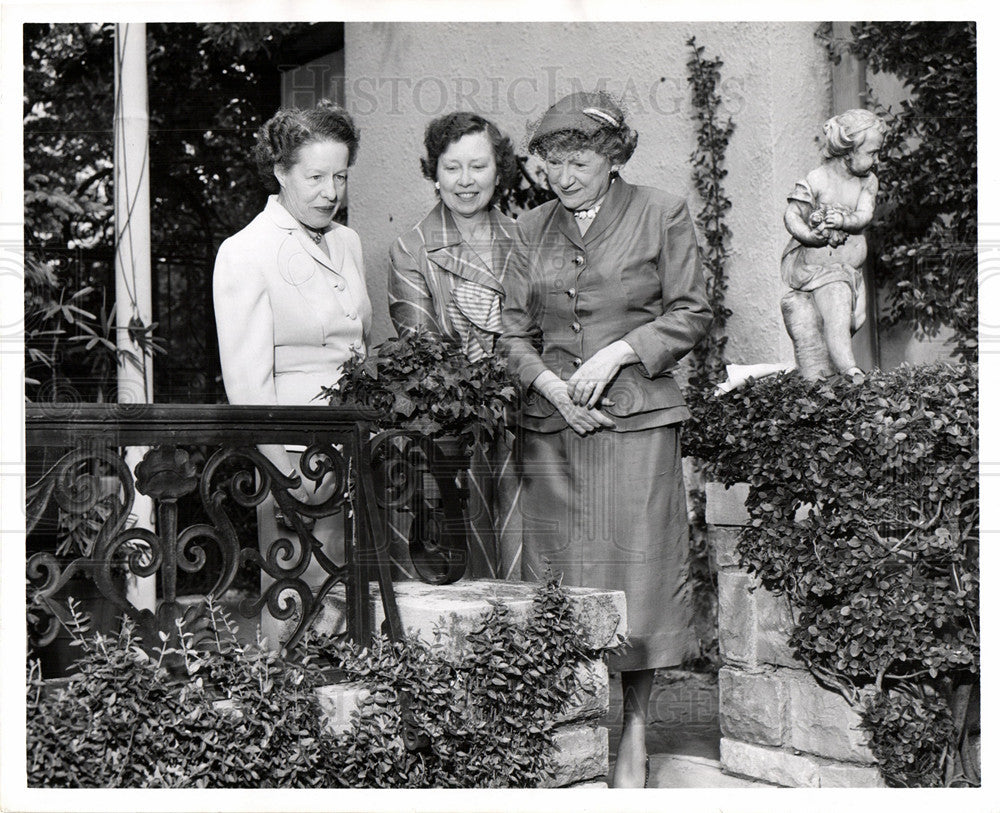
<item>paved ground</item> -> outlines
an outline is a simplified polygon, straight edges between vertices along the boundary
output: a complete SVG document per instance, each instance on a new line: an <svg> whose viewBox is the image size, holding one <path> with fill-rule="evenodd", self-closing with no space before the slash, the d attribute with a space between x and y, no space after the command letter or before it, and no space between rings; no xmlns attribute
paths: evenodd
<svg viewBox="0 0 1000 813"><path fill-rule="evenodd" d="M667 788L734 788L760 786L760 783L725 775L719 768L718 688L715 675L679 670L659 670L656 675L650 703L650 719L647 731L647 746L650 757L650 787ZM613 676L611 681L610 710L602 722L609 730L612 767L614 763L621 726L622 701L620 680Z"/></svg>

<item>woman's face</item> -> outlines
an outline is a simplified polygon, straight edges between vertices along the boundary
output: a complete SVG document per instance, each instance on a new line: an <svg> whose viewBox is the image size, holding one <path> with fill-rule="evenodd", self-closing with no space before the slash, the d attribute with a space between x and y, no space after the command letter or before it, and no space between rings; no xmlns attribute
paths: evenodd
<svg viewBox="0 0 1000 813"><path fill-rule="evenodd" d="M448 146L438 159L436 177L442 202L453 214L464 217L471 217L487 209L494 194L498 178L497 167L492 145L485 131L465 135Z"/></svg>
<svg viewBox="0 0 1000 813"><path fill-rule="evenodd" d="M864 177L871 171L876 162L884 140L883 134L869 130L861 143L856 146L846 157L846 166L851 173L858 177Z"/></svg>
<svg viewBox="0 0 1000 813"><path fill-rule="evenodd" d="M545 160L545 170L549 186L566 208L575 211L588 209L594 206L607 191L610 184L610 176L613 166L609 159L591 149L587 149L564 154L549 154Z"/></svg>
<svg viewBox="0 0 1000 813"><path fill-rule="evenodd" d="M287 169L275 165L274 172L280 186L279 201L300 222L314 229L322 229L328 226L337 211L346 200L349 149L347 145L338 141L324 140L307 143L299 148L297 160Z"/></svg>

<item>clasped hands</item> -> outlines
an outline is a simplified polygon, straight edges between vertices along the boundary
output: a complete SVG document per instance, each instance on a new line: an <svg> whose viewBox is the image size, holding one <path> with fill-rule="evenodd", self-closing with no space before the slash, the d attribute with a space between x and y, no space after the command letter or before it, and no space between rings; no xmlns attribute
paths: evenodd
<svg viewBox="0 0 1000 813"><path fill-rule="evenodd" d="M600 409L598 405L613 405L602 397L603 391L622 366L639 360L633 348L625 340L619 340L596 352L576 370L569 380L564 381L551 371L546 370L537 377L533 386L557 408L570 427L582 436L598 429L615 426L614 421Z"/></svg>

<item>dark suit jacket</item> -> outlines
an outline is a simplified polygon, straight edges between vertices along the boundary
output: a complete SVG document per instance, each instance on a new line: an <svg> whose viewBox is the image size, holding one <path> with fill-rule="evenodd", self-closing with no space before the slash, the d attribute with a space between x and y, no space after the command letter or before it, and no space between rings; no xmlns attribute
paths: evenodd
<svg viewBox="0 0 1000 813"><path fill-rule="evenodd" d="M599 212L585 236L581 236L571 213L555 200L523 214L517 222L517 237L505 284L507 295L503 316L504 335L499 345L525 392L522 424L538 431L556 431L567 426L558 411L530 385L544 369L550 369L566 381L590 355L621 338L631 345L641 361L624 367L606 388L605 399L615 402L605 408L622 431L671 424L689 417L680 389L670 373L675 364L707 333L712 319L693 226L683 199L652 188L632 185L619 178L612 183Z"/></svg>

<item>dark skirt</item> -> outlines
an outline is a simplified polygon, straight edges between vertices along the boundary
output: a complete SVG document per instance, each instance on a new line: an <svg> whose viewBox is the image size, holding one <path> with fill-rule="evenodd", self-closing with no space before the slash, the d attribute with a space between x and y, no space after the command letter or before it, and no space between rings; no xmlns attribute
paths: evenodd
<svg viewBox="0 0 1000 813"><path fill-rule="evenodd" d="M697 653L689 569L688 521L678 433L675 425L628 432L603 432L581 437L569 428L551 434L523 430L521 447L523 536L522 577L527 580L543 580L549 566L568 585L622 590L626 594L628 639L624 654L611 656L609 666L613 672L676 666Z"/></svg>

